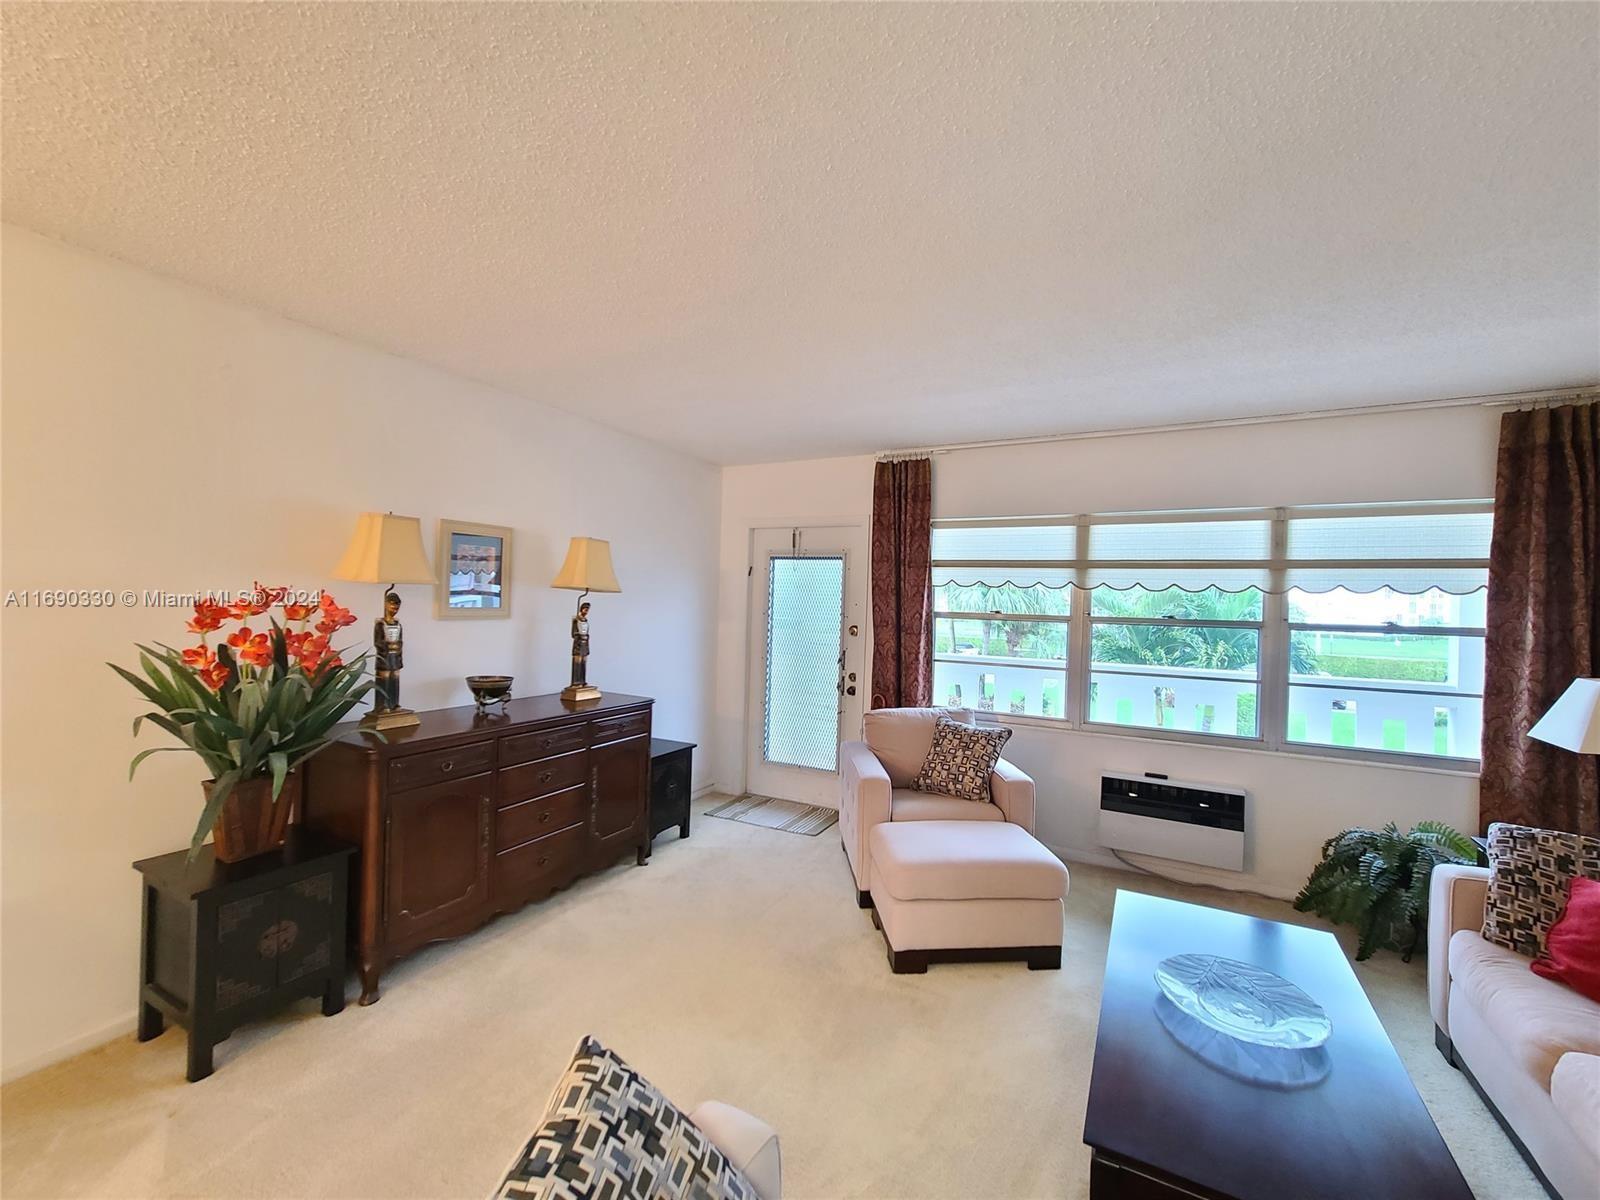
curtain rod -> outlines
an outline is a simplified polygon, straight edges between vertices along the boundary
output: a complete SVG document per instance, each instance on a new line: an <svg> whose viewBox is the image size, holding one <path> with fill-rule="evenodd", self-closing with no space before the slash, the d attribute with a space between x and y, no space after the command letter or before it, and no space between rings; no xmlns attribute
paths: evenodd
<svg viewBox="0 0 1600 1200"><path fill-rule="evenodd" d="M881 451L876 454L878 461L897 461L961 451L1117 437L1368 415L1474 406L1513 408L1534 408L1569 402L1590 403L1600 399L1600 392L1591 384L1573 388L1456 397L1432 400L1403 402L1339 409L1310 410L1292 413L1205 420L1153 426L1116 428L1069 433L985 440Z"/></svg>

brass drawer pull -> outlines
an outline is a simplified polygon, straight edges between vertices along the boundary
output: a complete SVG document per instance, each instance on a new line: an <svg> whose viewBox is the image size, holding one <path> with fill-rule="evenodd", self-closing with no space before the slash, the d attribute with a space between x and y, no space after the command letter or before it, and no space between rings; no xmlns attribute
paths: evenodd
<svg viewBox="0 0 1600 1200"><path fill-rule="evenodd" d="M442 763L441 763L439 768L442 773L450 773L453 769L453 760L448 760Z"/></svg>
<svg viewBox="0 0 1600 1200"><path fill-rule="evenodd" d="M548 864L549 860L549 856L543 856L538 859L537 865L541 867Z"/></svg>
<svg viewBox="0 0 1600 1200"><path fill-rule="evenodd" d="M540 784L546 784L553 778L555 773L553 769L547 769L540 773L539 780Z"/></svg>
<svg viewBox="0 0 1600 1200"><path fill-rule="evenodd" d="M551 818L551 814L548 810L540 814L540 822L548 822Z"/></svg>

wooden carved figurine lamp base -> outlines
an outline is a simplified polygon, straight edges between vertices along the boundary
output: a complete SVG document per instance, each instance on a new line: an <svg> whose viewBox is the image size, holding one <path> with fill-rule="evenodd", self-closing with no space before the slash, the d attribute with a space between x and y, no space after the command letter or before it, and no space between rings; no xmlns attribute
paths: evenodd
<svg viewBox="0 0 1600 1200"><path fill-rule="evenodd" d="M590 649L588 618L590 604L585 597L591 592L617 593L621 590L614 573L608 541L583 537L571 538L565 561L551 587L579 591L578 605L571 625L572 643L571 684L561 692L562 700L572 704L601 699L602 691L587 680L587 660Z"/></svg>
<svg viewBox="0 0 1600 1200"><path fill-rule="evenodd" d="M419 724L416 713L400 705L399 672L403 666L403 627L398 617L402 602L394 587L401 583L434 583L434 576L423 547L419 518L375 513L363 513L351 541L335 571L336 578L360 582L387 583L383 615L374 621L373 638L375 681L372 710L360 720L363 728L382 730Z"/></svg>

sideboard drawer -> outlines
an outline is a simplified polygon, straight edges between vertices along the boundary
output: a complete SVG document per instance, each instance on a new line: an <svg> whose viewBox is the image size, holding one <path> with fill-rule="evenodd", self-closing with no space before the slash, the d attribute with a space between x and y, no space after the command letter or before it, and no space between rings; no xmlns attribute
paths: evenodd
<svg viewBox="0 0 1600 1200"><path fill-rule="evenodd" d="M446 750L408 756L392 760L388 769L388 785L391 790L400 791L440 783L490 769L494 766L495 752L493 741L485 740Z"/></svg>
<svg viewBox="0 0 1600 1200"><path fill-rule="evenodd" d="M502 769L500 773L499 806L504 807L588 783L588 753L580 751L559 756Z"/></svg>
<svg viewBox="0 0 1600 1200"><path fill-rule="evenodd" d="M496 849L501 850L513 848L530 841L583 823L588 813L589 788L585 785L503 808L496 815Z"/></svg>
<svg viewBox="0 0 1600 1200"><path fill-rule="evenodd" d="M593 731L592 744L606 743L649 733L651 721L649 712L641 712L620 717L594 721L592 726Z"/></svg>
<svg viewBox="0 0 1600 1200"><path fill-rule="evenodd" d="M585 826L577 825L496 854L493 865L492 886L495 896L502 897L559 885L563 881L576 877L582 866L586 833Z"/></svg>
<svg viewBox="0 0 1600 1200"><path fill-rule="evenodd" d="M517 764L581 749L586 745L587 722L576 722L565 726L505 737L501 741L501 761L503 765Z"/></svg>

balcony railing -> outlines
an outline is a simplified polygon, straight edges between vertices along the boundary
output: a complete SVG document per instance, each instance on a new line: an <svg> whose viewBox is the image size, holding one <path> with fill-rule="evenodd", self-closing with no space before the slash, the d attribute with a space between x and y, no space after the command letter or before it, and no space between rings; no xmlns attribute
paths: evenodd
<svg viewBox="0 0 1600 1200"><path fill-rule="evenodd" d="M1290 743L1471 759L1478 756L1482 717L1482 697L1447 684L1290 675L1286 739ZM1259 738L1260 689L1253 673L1115 663L1090 671L1089 723L1234 738ZM1062 661L978 656L940 657L935 664L935 702L1004 713L1059 718L1066 716L1067 673Z"/></svg>

